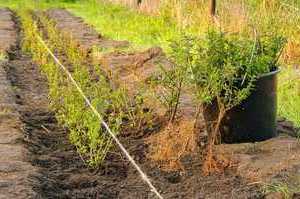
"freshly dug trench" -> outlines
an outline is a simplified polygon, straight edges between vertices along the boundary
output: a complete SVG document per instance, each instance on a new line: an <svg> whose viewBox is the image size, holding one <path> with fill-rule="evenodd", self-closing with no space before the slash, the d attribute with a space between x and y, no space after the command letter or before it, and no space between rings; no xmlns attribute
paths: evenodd
<svg viewBox="0 0 300 199"><path fill-rule="evenodd" d="M0 198L6 199L11 198L21 199L26 198L35 198L37 195L33 188L37 183L33 176L37 174L38 169L30 164L29 158L30 154L24 142L27 138L26 134L24 135L22 130L23 126L16 102L16 97L14 94L14 90L9 81L7 71L5 70L11 62L10 60L1 60L0 63ZM17 46L17 25L13 13L8 9L0 8L0 50L2 59L8 58L8 52Z"/></svg>
<svg viewBox="0 0 300 199"><path fill-rule="evenodd" d="M5 65L9 80L14 88L14 95L16 99L17 109L23 124L23 132L26 137L26 148L28 152L25 156L22 152L23 158L28 158L28 165L22 165L16 174L12 171L14 179L20 180L16 184L20 186L6 186L10 189L16 189L12 192L6 188L0 186L0 194L2 192L8 196L3 198L8 198L12 197L19 198L100 198L105 194L109 198L114 198L115 194L109 190L100 191L96 188L97 184L94 175L84 164L74 148L68 141L68 131L56 122L55 115L51 110L49 106L48 89L46 78L40 74L39 66L33 63L30 57L22 52L20 48L21 33L19 33L19 40L16 45L9 53L10 61ZM14 154L14 150L19 152L20 147L17 145L10 148L10 153ZM31 182L29 187L21 187L23 184L23 178ZM0 166L3 162L0 156ZM120 168L118 168L120 173L124 171ZM27 173L22 174L23 168ZM32 191L35 195L29 195ZM101 179L98 182L105 181ZM7 195L4 191L8 191Z"/></svg>

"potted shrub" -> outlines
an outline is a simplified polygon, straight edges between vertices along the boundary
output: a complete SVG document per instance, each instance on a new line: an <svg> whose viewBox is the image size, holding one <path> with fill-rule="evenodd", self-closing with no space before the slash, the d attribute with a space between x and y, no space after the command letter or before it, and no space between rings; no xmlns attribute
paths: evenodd
<svg viewBox="0 0 300 199"><path fill-rule="evenodd" d="M185 78L188 85L194 89L196 100L204 106L204 115L209 127L213 123L218 125L225 142L243 142L260 141L272 137L276 134L275 129L276 103L276 75L279 71L278 61L284 46L286 40L282 37L274 34L267 34L251 38L235 34L227 34L214 30L209 30L206 34L204 38L185 36L178 41L172 43L172 53L173 61L185 71Z"/></svg>
<svg viewBox="0 0 300 199"><path fill-rule="evenodd" d="M253 38L246 36L235 34L227 34L211 29L206 34L203 38L184 36L179 40L172 43L171 54L175 65L182 68L188 86L192 87L195 93L195 98L198 103L203 105L203 114L207 125L208 135L208 155L212 153L212 145L218 141L230 143L241 142L250 142L261 141L276 136L276 74L280 71L278 61L284 46L285 42L284 38L275 34L268 34L260 35L256 34ZM211 155L207 157L211 163Z"/></svg>

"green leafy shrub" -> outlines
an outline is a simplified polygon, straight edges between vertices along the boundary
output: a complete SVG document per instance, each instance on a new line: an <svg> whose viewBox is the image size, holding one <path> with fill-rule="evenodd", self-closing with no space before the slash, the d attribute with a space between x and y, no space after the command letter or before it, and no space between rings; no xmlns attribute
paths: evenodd
<svg viewBox="0 0 300 199"><path fill-rule="evenodd" d="M173 52L178 59L173 59L177 65L184 66L187 73L187 81L195 88L197 99L202 103L209 103L217 97L220 97L223 105L229 108L238 104L249 95L251 88L251 83L261 74L278 69L278 60L284 45L285 39L279 36L273 35L265 35L251 39L237 35L229 35L213 30L209 30L204 38L189 37L185 36L178 42L173 42ZM182 56L178 49L181 48L183 43L187 55Z"/></svg>
<svg viewBox="0 0 300 199"><path fill-rule="evenodd" d="M189 36L185 35L178 41L173 42L171 46L172 51L171 56L177 70L185 71L184 76L186 86L192 88L196 102L203 105L215 102L217 103L218 118L211 126L209 136L208 161L211 168L212 156L212 146L215 142L218 134L220 125L223 118L227 111L239 104L249 96L253 87L253 83L259 75L278 69L278 61L285 43L285 39L281 36L269 34L259 36L257 35L253 38L235 34L227 34L211 29L210 29L203 38ZM182 76L179 76L175 82L182 82Z"/></svg>

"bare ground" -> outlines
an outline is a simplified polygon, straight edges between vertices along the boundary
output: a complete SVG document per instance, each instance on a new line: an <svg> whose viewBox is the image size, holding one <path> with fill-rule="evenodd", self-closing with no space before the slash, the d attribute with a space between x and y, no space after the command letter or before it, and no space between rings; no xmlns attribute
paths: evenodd
<svg viewBox="0 0 300 199"><path fill-rule="evenodd" d="M7 74L4 68L9 62L3 57L7 56L7 52L17 44L17 31L12 12L7 9L0 9L0 46L3 60L0 61L0 136L0 198L6 199L9 198L27 198L34 197L35 193L32 189L32 185L34 181L31 176L37 172L35 167L31 165L27 158L29 154L25 144L24 143L23 124L20 119L20 115L17 109L16 100L14 93L14 89L7 78Z"/></svg>

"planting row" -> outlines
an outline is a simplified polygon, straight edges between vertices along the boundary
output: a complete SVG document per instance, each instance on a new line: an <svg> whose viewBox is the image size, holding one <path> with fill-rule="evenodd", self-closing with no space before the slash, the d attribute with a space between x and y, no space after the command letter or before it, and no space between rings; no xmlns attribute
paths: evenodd
<svg viewBox="0 0 300 199"><path fill-rule="evenodd" d="M191 183L197 187L203 185L197 179L204 182L208 179L199 173L201 166L205 173L226 168L231 172L232 160L226 155L234 153L241 157L253 150L273 151L268 156L273 165L261 165L267 157L262 154L255 155L252 151L250 156L256 161L251 163L245 159L237 160L247 167L238 168L239 175L248 179L252 172L263 171L256 176L264 178L271 176L267 171L277 172L284 168L290 168L297 164L298 157L292 161L290 156L283 155L288 149L286 143L293 148L289 154L297 154L296 140L292 138L278 138L247 148L248 145L226 145L214 146L215 143L241 138L262 140L274 136L275 114L276 102L275 98L276 85L277 61L285 39L278 36L262 36L257 40L229 35L225 35L215 30L208 31L206 39L183 36L181 40L171 43L172 52L168 58L156 47L144 52L128 53L114 46L109 50L86 45L81 46L81 41L97 40L96 36L78 33L73 36L74 28L68 33L63 30L61 23L66 27L76 19L79 27L79 19L69 14L62 14L67 10L52 10L45 13L20 12L24 34L23 49L31 54L33 58L41 67L43 73L48 79L51 105L60 123L68 127L70 141L77 149L82 159L92 167L99 167L98 182L106 181L121 189L120 195L128 192L132 186L140 184L135 173L122 163L122 156L112 148L112 141L65 74L37 41L40 35L50 48L68 69L105 120L119 137L125 146L158 187L164 187L168 196L175 196L172 190L178 182ZM247 124L256 128L268 128L267 134L257 133L224 136L223 132L232 133L230 122L238 129ZM253 126L246 114L246 120L233 123L236 119L229 117L233 114L240 119L240 109L247 113L256 113L254 118L262 127ZM169 178L162 170L187 169L192 175L177 176L173 172ZM204 133L202 104L211 113L205 116L208 129L208 138ZM194 193L182 186L181 192L194 198ZM232 190L232 181L226 178L228 190ZM265 107L260 104L262 98L270 101ZM61 22L59 15L70 19ZM199 148L199 144L204 153L195 153ZM148 158L152 159L156 164L149 164ZM137 193L145 192L142 187ZM290 165L281 164L287 160ZM274 149L278 142L281 147ZM239 186L243 186L243 180L241 180ZM135 79L139 74L143 77ZM135 70L141 71L134 75ZM259 112L252 111L259 108ZM100 185L101 192L104 187ZM119 176L111 176L115 173ZM119 183L115 184L116 178Z"/></svg>
<svg viewBox="0 0 300 199"><path fill-rule="evenodd" d="M68 37L57 32L53 23L44 17L40 17L39 26L33 21L31 13L25 11L20 14L22 21L23 28L25 36L23 44L23 50L32 54L33 60L37 62L41 67L42 71L47 77L49 85L49 94L51 101L51 106L56 113L57 118L59 122L68 127L70 131L70 140L76 147L78 152L80 153L90 166L95 166L102 162L107 152L111 146L111 139L99 122L98 119L86 105L80 94L72 84L67 77L45 50L41 43L37 42L39 36L43 37L42 32L47 36L46 42L51 50L55 52L58 57L66 60L64 63L72 72L74 78L93 104L108 123L114 132L118 132L121 124L121 119L124 113L123 106L124 91L120 89L112 90L104 77L98 67L90 66L85 65L86 51L77 48L77 44Z"/></svg>
<svg viewBox="0 0 300 199"><path fill-rule="evenodd" d="M143 53L131 54L126 53L120 54L116 53L104 54L99 50L100 58L96 59L91 50L96 48L88 43L99 45L103 48L108 47L100 43L106 40L92 31L88 31L89 27L84 25L82 33L76 32L76 28L82 21L63 10L51 10L45 15L34 16L39 19L37 25L32 18L32 14L25 12L21 13L25 36L24 49L32 54L34 60L40 64L49 81L51 104L60 122L67 126L70 130L70 139L84 159L92 166L97 166L104 160L105 156L111 145L111 139L86 105L74 87L45 51L42 45L36 42L38 34L47 39L47 44L68 67L74 77L93 104L115 132L124 131L139 131L151 128L157 125L161 128L173 129L169 126L176 126L182 121L187 119L194 122L190 136L200 134L198 124L202 114L202 106L205 105L205 115L208 133L207 153L205 170L209 171L213 166L212 147L220 139L227 142L258 141L267 139L276 135L275 123L276 119L276 98L273 94L276 90L276 80L274 76L278 68L278 60L286 40L276 35L263 35L258 38L251 39L234 35L226 35L213 29L208 31L205 39L183 35L181 39L170 44L171 50L168 62L159 49L151 49ZM71 35L67 34L63 27L68 23L72 24ZM259 98L266 98L268 106L261 106ZM257 117L249 117L255 109L260 110ZM268 80L257 80L261 75L269 73L261 76ZM183 107L188 107L193 113L187 112ZM247 109L246 113L241 114L240 110ZM165 110L160 112L156 109L161 107ZM256 88L271 85L266 89ZM238 122L233 118L242 118ZM136 76L138 81L131 80ZM247 100L250 95L253 101ZM184 103L186 99L192 103ZM113 49L119 45L112 45ZM98 61L102 65L95 65ZM267 132L259 135L258 132ZM55 19L52 22L49 17ZM257 125L252 128L254 122Z"/></svg>

